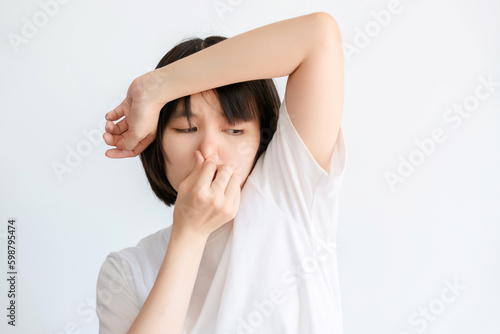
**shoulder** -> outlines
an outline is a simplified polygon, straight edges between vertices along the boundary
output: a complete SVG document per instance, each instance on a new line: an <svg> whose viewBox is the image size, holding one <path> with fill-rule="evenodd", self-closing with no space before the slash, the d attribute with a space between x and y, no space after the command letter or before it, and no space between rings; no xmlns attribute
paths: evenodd
<svg viewBox="0 0 500 334"><path fill-rule="evenodd" d="M170 234L171 227L167 227L143 238L133 247L129 247L109 253L100 268L96 286L96 312L99 318L100 332L116 332L125 333L139 312L147 297L153 285L162 262Z"/></svg>
<svg viewBox="0 0 500 334"><path fill-rule="evenodd" d="M170 236L171 226L162 229L143 238L138 242L136 246L124 248L118 251L113 251L108 254L101 268L99 275L111 275L110 270L116 275L120 275L128 281L133 281L137 285L148 284L148 282L155 279L164 257Z"/></svg>

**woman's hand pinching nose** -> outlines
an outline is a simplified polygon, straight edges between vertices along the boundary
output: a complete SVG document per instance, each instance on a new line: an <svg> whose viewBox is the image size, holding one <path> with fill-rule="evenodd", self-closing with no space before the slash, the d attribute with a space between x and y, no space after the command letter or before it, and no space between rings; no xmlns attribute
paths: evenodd
<svg viewBox="0 0 500 334"><path fill-rule="evenodd" d="M201 234L207 236L216 229L233 218L238 210L240 201L240 188L241 178L238 174L233 172L233 168L228 165L218 164L219 158L216 154L205 159L198 149L195 153L195 165L191 173L180 183L176 203L174 210L174 224L179 225L191 225L190 230Z"/></svg>

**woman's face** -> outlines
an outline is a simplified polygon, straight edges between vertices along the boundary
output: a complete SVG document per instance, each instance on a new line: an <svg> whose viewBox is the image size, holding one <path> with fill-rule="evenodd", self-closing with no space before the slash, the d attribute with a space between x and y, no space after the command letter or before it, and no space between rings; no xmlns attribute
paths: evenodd
<svg viewBox="0 0 500 334"><path fill-rule="evenodd" d="M258 120L254 120L237 124L233 126L229 125L225 118L219 102L212 90L203 94L199 93L190 96L192 126L189 130L189 125L183 109L183 103L178 103L177 108L164 130L162 146L168 159L166 163L167 178L174 189L178 192L179 184L192 172L195 162L195 151L199 150L205 159L217 154L219 158L218 165L228 165L243 178L240 187L244 185L249 174L260 143L260 129Z"/></svg>

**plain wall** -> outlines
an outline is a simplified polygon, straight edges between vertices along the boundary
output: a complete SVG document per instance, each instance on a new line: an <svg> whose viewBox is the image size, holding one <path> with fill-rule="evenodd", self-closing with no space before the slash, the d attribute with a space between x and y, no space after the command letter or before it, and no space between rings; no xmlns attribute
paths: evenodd
<svg viewBox="0 0 500 334"><path fill-rule="evenodd" d="M105 114L121 102L132 79L153 69L164 54L184 37L220 34L229 37L269 23L317 11L327 11L339 22L345 53L345 97L342 123L348 152L342 191L338 237L339 266L345 334L368 333L390 334L500 332L500 287L500 211L500 135L499 2L490 1L283 1L71 1L63 4L52 0L2 2L0 13L1 38L0 55L0 263L7 277L7 226L9 217L17 220L16 260L17 264L16 328L7 325L8 280L0 279L0 333L98 333L98 320L94 310L97 273L108 252L135 245L142 238L172 223L172 209L164 206L152 193L138 157L113 160L103 154L109 148L102 139ZM287 77L275 80L282 100ZM216 11L222 2L228 6L225 12ZM55 167L67 166L64 173L56 172Z"/></svg>

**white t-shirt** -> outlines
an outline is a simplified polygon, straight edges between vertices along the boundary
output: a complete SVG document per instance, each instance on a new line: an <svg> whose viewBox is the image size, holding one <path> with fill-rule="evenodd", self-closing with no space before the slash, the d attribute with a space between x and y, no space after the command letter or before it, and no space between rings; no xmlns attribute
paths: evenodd
<svg viewBox="0 0 500 334"><path fill-rule="evenodd" d="M202 257L186 319L184 334L255 334L259 333L316 334L341 334L343 329L337 266L336 241L339 194L344 170L346 151L342 128L340 129L328 173L315 161L293 126L283 101L276 131L267 149L260 157L242 189L239 209L232 223L224 224L209 236ZM97 310L100 334L126 333L134 321L154 284L165 254L171 230L170 226L141 239L136 247L129 247L109 254L102 265L97 280Z"/></svg>

